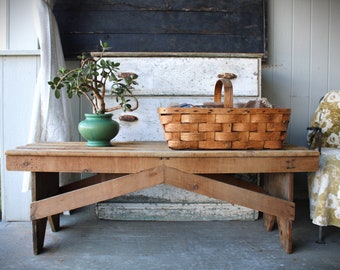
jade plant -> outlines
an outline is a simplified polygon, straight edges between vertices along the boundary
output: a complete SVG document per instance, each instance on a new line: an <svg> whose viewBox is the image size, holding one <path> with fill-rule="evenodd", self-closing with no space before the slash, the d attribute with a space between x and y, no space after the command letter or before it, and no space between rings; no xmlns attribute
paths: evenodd
<svg viewBox="0 0 340 270"><path fill-rule="evenodd" d="M136 80L138 76L137 74L129 72L119 72L120 63L103 58L104 52L108 50L109 48L107 43L100 41L101 53L96 57L89 56L85 53L78 57L80 60L80 66L70 70L64 67L59 68L57 76L53 78L53 80L48 82L51 88L54 92L56 98L60 98L61 94L61 91L66 91L68 97L71 98L75 95L79 97L83 95L91 104L93 109L93 113L98 114L102 114L121 109L124 111L132 111L138 109L138 101L133 92L133 86L138 84ZM106 95L114 96L118 105L106 109L105 99ZM130 105L132 100L135 102L134 106Z"/></svg>

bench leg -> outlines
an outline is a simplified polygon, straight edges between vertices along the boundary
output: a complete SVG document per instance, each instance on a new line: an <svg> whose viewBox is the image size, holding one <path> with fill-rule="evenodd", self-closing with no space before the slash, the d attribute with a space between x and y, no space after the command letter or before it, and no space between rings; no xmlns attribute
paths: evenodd
<svg viewBox="0 0 340 270"><path fill-rule="evenodd" d="M287 220L277 217L277 220L280 238L281 244L285 251L285 252L289 254L292 253L292 222L291 220Z"/></svg>
<svg viewBox="0 0 340 270"><path fill-rule="evenodd" d="M47 198L51 196L57 195L59 192L59 173L40 173L38 172L33 175L32 180L32 202ZM59 214L48 217L36 220L32 220L33 244L33 251L35 255L41 253L43 249L46 230L47 220L48 220L51 227L52 231L58 231L60 226ZM32 213L31 211L31 216L33 216Z"/></svg>
<svg viewBox="0 0 340 270"><path fill-rule="evenodd" d="M271 231L273 228L275 224L276 218L275 216L269 214L263 213L264 226L266 230L267 231Z"/></svg>
<svg viewBox="0 0 340 270"><path fill-rule="evenodd" d="M270 195L290 201L293 201L294 175L293 173L279 173L275 174L264 174L264 190ZM276 220L277 221L280 237L281 244L286 252L287 253L292 253L292 221L264 213L263 212L264 220L264 225L266 230L268 231L272 230Z"/></svg>
<svg viewBox="0 0 340 270"><path fill-rule="evenodd" d="M47 218L45 218L41 219L32 221L33 242L33 249L34 255L37 255L41 253L43 249L44 242L46 229Z"/></svg>
<svg viewBox="0 0 340 270"><path fill-rule="evenodd" d="M50 226L52 231L55 232L59 231L60 227L60 216L58 213L57 215L49 216L48 219Z"/></svg>

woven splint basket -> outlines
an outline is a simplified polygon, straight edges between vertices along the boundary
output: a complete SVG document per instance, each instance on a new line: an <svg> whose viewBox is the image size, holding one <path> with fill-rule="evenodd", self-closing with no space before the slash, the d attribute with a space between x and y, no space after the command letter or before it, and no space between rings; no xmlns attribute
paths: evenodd
<svg viewBox="0 0 340 270"><path fill-rule="evenodd" d="M198 107L188 108L172 107L158 108L158 112L168 146L172 149L281 149L286 136L291 110L284 108L233 108L233 88L230 79L219 79L215 84L214 103L221 103L222 95L222 86L224 90L224 100L222 108L202 108Z"/></svg>

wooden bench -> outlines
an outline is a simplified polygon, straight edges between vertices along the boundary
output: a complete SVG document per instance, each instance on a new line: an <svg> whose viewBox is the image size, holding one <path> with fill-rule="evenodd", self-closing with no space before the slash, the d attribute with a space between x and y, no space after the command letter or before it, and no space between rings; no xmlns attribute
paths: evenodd
<svg viewBox="0 0 340 270"><path fill-rule="evenodd" d="M23 146L6 152L6 164L8 170L33 172L31 214L33 229L33 239L34 253L39 254L43 249L46 226L48 219L53 231L57 231L59 227L59 214L65 211L74 209L157 185L164 184L176 187L257 210L263 212L266 230L272 230L276 219L279 227L281 244L287 253L292 253L292 222L295 217L295 205L293 201L293 180L294 172L306 172L317 171L318 165L319 153L302 147L286 147L281 150L185 151L172 150L168 148L165 142L136 142L118 143L111 147L98 148L94 147L88 147L83 143L40 143ZM64 186L59 187L59 172L90 173L97 173L96 176ZM263 188L232 178L226 174L234 173L263 173L264 177Z"/></svg>

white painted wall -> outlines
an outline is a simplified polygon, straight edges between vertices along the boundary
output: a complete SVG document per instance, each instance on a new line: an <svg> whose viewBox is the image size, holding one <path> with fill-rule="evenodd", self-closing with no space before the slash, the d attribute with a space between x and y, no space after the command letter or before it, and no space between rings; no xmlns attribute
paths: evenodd
<svg viewBox="0 0 340 270"><path fill-rule="evenodd" d="M0 2L0 50L3 50L7 48L7 33L6 29L7 25L7 5L6 1L2 0Z"/></svg>
<svg viewBox="0 0 340 270"><path fill-rule="evenodd" d="M27 143L29 126L33 100L33 96L39 61L39 52L37 49L37 40L34 29L31 4L31 0L0 0L0 36L0 86L1 90L0 95L0 126L1 130L0 137L1 163L2 218L6 220L29 220L29 204L31 200L30 193L21 193L22 181L22 173L18 172L8 172L5 168L5 160L4 151ZM1 16L5 10L5 17Z"/></svg>
<svg viewBox="0 0 340 270"><path fill-rule="evenodd" d="M289 129L289 142L305 146L305 136L310 117L321 96L331 89L340 89L340 35L338 30L340 26L340 0L268 0L268 47L269 51L268 60L262 67L262 96L268 97L270 101L282 107L292 107L292 117ZM0 52L0 83L1 91L0 126L1 130L0 137L3 214L3 218L9 220L29 220L29 195L21 193L21 174L5 170L4 150L26 143L31 106L31 94L34 90L33 84L36 74L37 56L33 55L37 47L31 14L31 0L0 0L0 49L7 49ZM15 80L10 81L16 68L20 67L21 62L28 76L20 77L16 76ZM19 101L17 105L13 105L10 100L4 100L14 92ZM24 123L21 127L14 123L18 115ZM2 16L2 11L6 9L6 17ZM21 108L22 113L18 112L16 108ZM5 20L6 26L2 25Z"/></svg>
<svg viewBox="0 0 340 270"><path fill-rule="evenodd" d="M2 103L2 138L2 152L8 149L14 148L19 145L23 145L27 143L28 133L33 100L33 95L35 84L35 77L37 73L37 68L39 64L39 55L20 55L16 54L12 55L1 56L1 64L3 71L2 85L3 89L1 97ZM29 212L30 192L21 193L22 181L22 173L18 172L10 172L5 170L5 158L2 154L1 159L1 176L2 192L3 219L10 220L27 220ZM21 75L19 80L16 72L20 72Z"/></svg>
<svg viewBox="0 0 340 270"><path fill-rule="evenodd" d="M263 95L278 105L292 108L292 115L289 130L289 142L305 146L306 128L309 124L310 118L320 99L326 92L332 89L340 89L340 15L340 1L336 0L269 0L268 21L268 48L269 52L268 61L262 68L262 83Z"/></svg>

